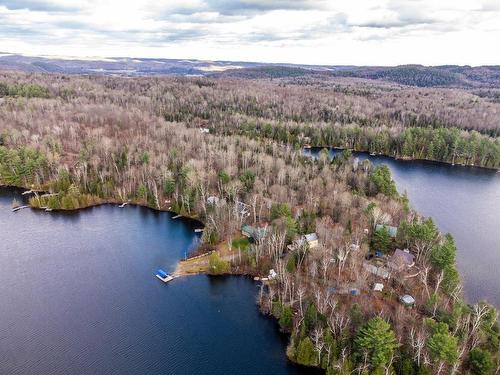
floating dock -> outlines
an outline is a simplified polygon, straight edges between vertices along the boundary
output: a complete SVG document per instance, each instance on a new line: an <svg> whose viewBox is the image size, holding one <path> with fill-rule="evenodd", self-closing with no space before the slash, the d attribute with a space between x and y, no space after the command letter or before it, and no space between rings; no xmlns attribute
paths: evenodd
<svg viewBox="0 0 500 375"><path fill-rule="evenodd" d="M174 276L171 275L167 273L164 270L160 269L159 268L155 276L159 279L165 283L167 283L174 279Z"/></svg>

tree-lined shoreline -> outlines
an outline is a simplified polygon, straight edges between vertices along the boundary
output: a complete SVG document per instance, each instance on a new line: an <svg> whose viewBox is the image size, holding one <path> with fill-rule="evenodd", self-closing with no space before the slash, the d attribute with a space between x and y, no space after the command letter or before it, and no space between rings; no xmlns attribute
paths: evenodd
<svg viewBox="0 0 500 375"><path fill-rule="evenodd" d="M329 374L346 374L355 371L361 374L423 374L468 372L491 374L500 368L498 346L500 338L495 308L485 303L467 304L463 299L459 277L455 264L455 246L452 237L439 233L432 220L421 217L411 209L407 197L398 193L387 166L374 166L368 161L355 163L350 150L345 150L331 161L326 150L315 159L303 155L301 145L315 143L314 134L294 125L284 126L280 119L254 126L238 110L253 102L256 96L240 101L243 90L224 81L192 79L124 79L103 77L22 76L18 79L46 84L50 97L10 97L0 104L1 143L0 148L0 182L54 193L44 198L32 198L30 204L57 210L69 210L109 201L138 203L156 209L167 209L184 216L196 217L205 224L202 251L210 252L209 273L245 273L267 279L258 298L262 311L277 318L283 331L291 333L288 357L299 364L321 367ZM285 91L266 82L278 92L273 100L283 100L280 106L294 108L294 102L281 96ZM233 96L237 111L228 110L223 101ZM224 100L207 112L207 119L200 115L219 97ZM398 259L414 259L414 264L400 265ZM221 245L232 256L220 255ZM354 127L335 125L340 131ZM375 290L375 284L383 284L383 291ZM383 276L390 267L389 278Z"/></svg>

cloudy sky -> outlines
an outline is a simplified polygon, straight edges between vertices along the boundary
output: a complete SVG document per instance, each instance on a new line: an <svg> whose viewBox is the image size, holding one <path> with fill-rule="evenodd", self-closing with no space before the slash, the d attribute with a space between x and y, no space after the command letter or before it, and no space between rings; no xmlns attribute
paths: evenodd
<svg viewBox="0 0 500 375"><path fill-rule="evenodd" d="M428 65L447 64L500 64L500 0L237 0L32 0L0 0L0 51L39 55L106 57L114 56L180 58L321 64L392 65L410 63L419 63Z"/></svg>

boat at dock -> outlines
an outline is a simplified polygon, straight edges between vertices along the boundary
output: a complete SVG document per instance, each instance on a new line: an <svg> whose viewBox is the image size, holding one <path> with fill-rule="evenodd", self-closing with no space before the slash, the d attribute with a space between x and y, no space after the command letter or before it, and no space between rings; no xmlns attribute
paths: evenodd
<svg viewBox="0 0 500 375"><path fill-rule="evenodd" d="M167 273L163 270L162 269L158 269L157 274L156 272L156 277L160 279L162 281L166 283L174 279L175 278L171 275Z"/></svg>

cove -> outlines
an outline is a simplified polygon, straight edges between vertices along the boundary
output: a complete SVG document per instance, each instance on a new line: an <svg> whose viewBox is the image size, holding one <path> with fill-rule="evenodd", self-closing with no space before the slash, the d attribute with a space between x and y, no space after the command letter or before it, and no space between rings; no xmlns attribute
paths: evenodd
<svg viewBox="0 0 500 375"><path fill-rule="evenodd" d="M27 209L11 213L12 199L22 200L19 190L0 187L0 374L11 374L305 374L318 372L292 365L287 361L285 351L288 338L280 334L276 322L261 315L255 302L259 286L246 277L210 277L201 275L177 279L166 285L154 277L154 272L159 266L172 272L177 261L197 245L196 222L183 219L172 220L171 214L134 206L121 207L106 205L73 212L46 212Z"/></svg>
<svg viewBox="0 0 500 375"><path fill-rule="evenodd" d="M384 164L388 165L400 193L407 192L411 205L419 214L432 217L441 231L451 233L455 239L457 247L457 264L463 281L465 297L469 301L473 302L485 299L500 308L500 293L498 289L500 281L500 174L495 171L481 168L457 166L442 163L425 161L410 161L398 160L384 156L374 156L356 151L353 155L361 160L369 159L375 165ZM316 156L321 152L319 148L303 150L306 155ZM331 159L340 153L340 149L329 149Z"/></svg>

